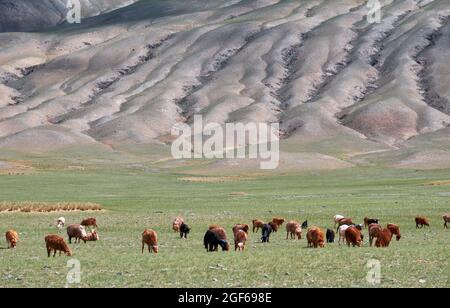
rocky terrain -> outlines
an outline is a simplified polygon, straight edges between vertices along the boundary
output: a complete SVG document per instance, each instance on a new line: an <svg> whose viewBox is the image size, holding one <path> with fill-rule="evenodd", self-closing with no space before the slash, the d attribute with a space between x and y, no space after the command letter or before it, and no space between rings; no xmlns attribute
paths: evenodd
<svg viewBox="0 0 450 308"><path fill-rule="evenodd" d="M0 148L22 152L47 152L74 146L95 146L105 151L145 144L164 144L174 124L180 121L190 123L193 114L202 114L208 122L281 122L283 163L288 168L337 167L346 167L356 164L370 164L382 161L394 166L413 168L450 168L450 18L450 2L446 0L384 0L381 23L370 24L367 20L366 0L234 0L204 0L182 1L169 0L131 1L82 1L83 19L81 25L70 25L64 22L64 1L23 1L0 1L0 94ZM11 18L11 10L19 12Z"/></svg>
<svg viewBox="0 0 450 308"><path fill-rule="evenodd" d="M2 0L0 3L0 32L15 31L13 32L24 31L41 30L55 26L64 22L68 11L68 0ZM101 14L130 4L137 0L80 0L82 10L81 15L87 17Z"/></svg>

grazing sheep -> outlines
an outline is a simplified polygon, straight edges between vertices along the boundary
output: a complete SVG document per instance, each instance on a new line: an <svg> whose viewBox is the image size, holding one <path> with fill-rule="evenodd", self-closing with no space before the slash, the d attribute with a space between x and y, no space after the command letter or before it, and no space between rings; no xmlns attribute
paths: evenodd
<svg viewBox="0 0 450 308"><path fill-rule="evenodd" d="M364 236L362 230L363 232L364 226L363 224L354 224L349 226L352 226L359 230L361 234L361 239L364 240Z"/></svg>
<svg viewBox="0 0 450 308"><path fill-rule="evenodd" d="M57 235L50 235L46 237L45 236L46 250L47 248L48 257L50 257L52 251L54 251L53 257L55 257L57 252L59 251L59 253L60 257L62 253L63 253L68 256L72 256L72 252L65 242L63 238Z"/></svg>
<svg viewBox="0 0 450 308"><path fill-rule="evenodd" d="M373 245L373 241L374 239L379 237L380 235L381 230L382 232L382 227L378 224L370 224L369 227L369 241L371 248Z"/></svg>
<svg viewBox="0 0 450 308"><path fill-rule="evenodd" d="M87 233L84 227L85 226L77 225L71 225L67 227L67 232L69 239L69 244L72 244L72 238L75 238L75 244L80 243L81 239L86 245L86 242L92 242L99 241L100 239L98 234L96 230L92 230L88 235Z"/></svg>
<svg viewBox="0 0 450 308"><path fill-rule="evenodd" d="M241 230L248 234L250 228L249 225L245 224L238 224L234 226L232 230L234 235L236 235L237 231L240 231Z"/></svg>
<svg viewBox="0 0 450 308"><path fill-rule="evenodd" d="M210 231L211 231L217 235L219 239L225 243L226 249L224 250L229 251L230 249L230 247L227 235L225 229L219 226L215 225L214 225L210 227Z"/></svg>
<svg viewBox="0 0 450 308"><path fill-rule="evenodd" d="M184 219L180 217L176 217L178 218L175 218L172 224L172 228L175 233L179 233L180 231L181 226L184 222Z"/></svg>
<svg viewBox="0 0 450 308"><path fill-rule="evenodd" d="M253 233L258 232L261 227L262 229L262 227L265 223L262 221L258 219L256 219L252 221L253 229Z"/></svg>
<svg viewBox="0 0 450 308"><path fill-rule="evenodd" d="M147 244L149 253L153 253L157 254L159 250L157 233L155 231L151 230L145 230L142 234L142 254L144 254L144 249Z"/></svg>
<svg viewBox="0 0 450 308"><path fill-rule="evenodd" d="M261 239L262 243L269 243L270 241L270 236L273 231L273 229L270 223L268 224L264 224L262 227L262 237Z"/></svg>
<svg viewBox="0 0 450 308"><path fill-rule="evenodd" d="M333 219L335 228L336 226L337 224L338 226L339 221L345 218L343 215L335 215Z"/></svg>
<svg viewBox="0 0 450 308"><path fill-rule="evenodd" d="M345 232L346 234L346 230L351 226L347 225L343 225L341 226L340 226L338 230L339 238L339 244L340 246L343 241L345 244L346 239Z"/></svg>
<svg viewBox="0 0 450 308"><path fill-rule="evenodd" d="M240 250L238 251L243 251L245 250L245 246L248 238L248 236L246 232L242 230L238 230L235 235L235 251Z"/></svg>
<svg viewBox="0 0 450 308"><path fill-rule="evenodd" d="M219 238L218 234L210 230L208 230L205 235L204 238L204 245L207 252L211 252L218 251L218 246L220 245L223 251L229 251L229 245L227 241Z"/></svg>
<svg viewBox="0 0 450 308"><path fill-rule="evenodd" d="M179 229L180 229L180 236L183 240L183 238L187 239L187 235L190 233L191 229L187 224L183 223L182 223Z"/></svg>
<svg viewBox="0 0 450 308"><path fill-rule="evenodd" d="M334 243L335 241L335 232L333 230L329 229L327 229L326 235L327 243Z"/></svg>
<svg viewBox="0 0 450 308"><path fill-rule="evenodd" d="M361 233L356 227L352 226L345 231L346 242L347 240L347 244L350 248L351 244L354 247L361 247L362 245L362 240Z"/></svg>
<svg viewBox="0 0 450 308"><path fill-rule="evenodd" d="M399 226L394 224L388 224L387 226L387 230L388 228L391 232L392 234L393 235L391 236L396 235L396 240L399 241L400 241L401 237L402 237L401 235Z"/></svg>
<svg viewBox="0 0 450 308"><path fill-rule="evenodd" d="M19 240L19 236L17 232L13 230L10 230L6 232L6 239L8 246L7 248L10 249L15 249Z"/></svg>
<svg viewBox="0 0 450 308"><path fill-rule="evenodd" d="M423 228L424 228L424 226L430 227L430 225L428 219L425 217L416 217L415 219L416 225L416 229Z"/></svg>
<svg viewBox="0 0 450 308"><path fill-rule="evenodd" d="M339 226L346 225L356 225L352 222L354 221L350 218L344 218L340 220L339 219L338 224Z"/></svg>
<svg viewBox="0 0 450 308"><path fill-rule="evenodd" d="M87 218L89 219L85 219L79 224L82 226L86 227L90 229L90 227L93 227L94 229L98 229L97 220L94 218Z"/></svg>
<svg viewBox="0 0 450 308"><path fill-rule="evenodd" d="M338 232L340 227L344 225L348 225L349 226L356 225L352 222L354 221L350 218L344 218L340 220L339 219L337 231Z"/></svg>
<svg viewBox="0 0 450 308"><path fill-rule="evenodd" d="M96 230L93 230L87 237L82 240L84 240L88 242L93 241L99 241L100 239L98 233L97 234Z"/></svg>
<svg viewBox="0 0 450 308"><path fill-rule="evenodd" d="M269 222L268 224L272 229L273 232L278 232L279 226L278 224L273 222Z"/></svg>
<svg viewBox="0 0 450 308"><path fill-rule="evenodd" d="M66 221L64 217L61 217L57 219L56 224L56 225L60 232L62 232L63 228L65 227L65 223Z"/></svg>
<svg viewBox="0 0 450 308"><path fill-rule="evenodd" d="M244 247L246 242L248 238L249 226L245 224L236 224L232 229L234 237L235 249L244 250ZM245 233L245 236L241 233Z"/></svg>
<svg viewBox="0 0 450 308"><path fill-rule="evenodd" d="M69 244L73 243L72 242L72 238L76 239L75 240L75 244L80 243L81 240L83 240L85 244L86 243L87 233L84 226L80 225L69 225L67 228L67 233L69 240Z"/></svg>
<svg viewBox="0 0 450 308"><path fill-rule="evenodd" d="M381 229L383 230L379 231L378 236L376 241L375 246L379 248L385 247L389 247L391 241L393 236L390 230L388 229Z"/></svg>
<svg viewBox="0 0 450 308"><path fill-rule="evenodd" d="M307 220L303 222L301 227L303 228L301 229L307 229L308 227L308 220Z"/></svg>
<svg viewBox="0 0 450 308"><path fill-rule="evenodd" d="M379 224L379 219L373 219L365 217L364 220L364 227L367 228L372 224Z"/></svg>
<svg viewBox="0 0 450 308"><path fill-rule="evenodd" d="M286 240L288 240L290 235L291 240L292 239L295 239L296 236L298 240L302 239L302 228L299 223L300 222L292 221L291 221L286 224L286 230L287 234L286 236Z"/></svg>
<svg viewBox="0 0 450 308"><path fill-rule="evenodd" d="M448 229L448 223L450 223L450 215L448 214L447 214L443 216L444 224L444 228L447 229Z"/></svg>
<svg viewBox="0 0 450 308"><path fill-rule="evenodd" d="M272 223L276 224L278 228L279 227L282 226L284 224L285 220L284 218L279 218L279 217L277 218L273 218Z"/></svg>
<svg viewBox="0 0 450 308"><path fill-rule="evenodd" d="M319 248L324 248L325 246L325 242L324 238L325 238L323 231L320 228L316 227L312 227L308 230L307 235L308 248L309 247Z"/></svg>

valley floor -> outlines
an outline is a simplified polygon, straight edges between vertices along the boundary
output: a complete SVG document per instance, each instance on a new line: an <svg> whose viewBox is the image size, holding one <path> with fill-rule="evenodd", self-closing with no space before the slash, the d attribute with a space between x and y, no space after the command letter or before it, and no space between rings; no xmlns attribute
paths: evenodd
<svg viewBox="0 0 450 308"><path fill-rule="evenodd" d="M95 215L99 222L100 242L72 246L75 258L81 262L81 287L371 287L366 278L369 271L368 262L373 259L381 261L382 278L380 287L450 287L449 240L450 232L443 229L442 215L450 211L448 178L449 170L431 171L418 171L366 168L272 176L236 177L221 181L136 168L115 167L92 170L47 170L21 175L0 175L0 201L63 201L100 203L108 210L104 213L0 214L0 229L2 233L13 227L19 232L21 239L16 250L7 250L3 237L0 241L0 287L65 287L68 257L47 258L43 236L58 232L51 224L63 214L69 223L79 223L82 218ZM364 216L379 217L382 224L399 223L404 237L387 249L369 248L366 240L363 248L350 248L332 244L321 250L307 249L305 239L298 241L287 241L283 230L273 235L269 245L259 244L259 234L250 234L249 244L245 253L206 253L202 245L203 235L210 224L219 224L225 227L230 238L232 226L236 223L249 223L256 218L267 220L275 216L282 216L290 220L308 220L309 224L325 228L333 227L332 218L337 212L362 222ZM160 251L158 255L140 254L140 236L145 228L154 228L160 235ZM181 214L193 230L188 240L181 240L171 230L172 219ZM415 230L414 218L418 215L425 215L431 219L431 229Z"/></svg>

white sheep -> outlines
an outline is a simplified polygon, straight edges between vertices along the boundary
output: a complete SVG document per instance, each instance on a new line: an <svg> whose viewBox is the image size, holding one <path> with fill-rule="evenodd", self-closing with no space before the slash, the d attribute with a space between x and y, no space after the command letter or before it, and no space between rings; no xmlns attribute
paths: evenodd
<svg viewBox="0 0 450 308"><path fill-rule="evenodd" d="M344 216L340 215L335 215L334 218L335 227L339 222L339 221L345 218Z"/></svg>
<svg viewBox="0 0 450 308"><path fill-rule="evenodd" d="M345 244L346 238L346 232L349 227L348 225L343 225L339 227L339 245L341 245L341 239Z"/></svg>
<svg viewBox="0 0 450 308"><path fill-rule="evenodd" d="M64 230L66 220L65 219L64 217L61 217L57 219L56 224L56 225L60 232L62 232L63 228Z"/></svg>

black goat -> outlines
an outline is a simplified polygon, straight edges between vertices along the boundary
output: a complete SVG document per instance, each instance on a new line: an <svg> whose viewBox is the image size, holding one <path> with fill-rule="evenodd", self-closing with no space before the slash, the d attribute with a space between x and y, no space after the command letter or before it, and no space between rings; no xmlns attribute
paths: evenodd
<svg viewBox="0 0 450 308"><path fill-rule="evenodd" d="M327 243L334 243L335 241L335 232L332 230L331 229L327 229L326 237L327 241Z"/></svg>
<svg viewBox="0 0 450 308"><path fill-rule="evenodd" d="M187 235L190 233L191 229L187 224L183 223L180 227L180 237L183 238L187 239Z"/></svg>
<svg viewBox="0 0 450 308"><path fill-rule="evenodd" d="M261 239L263 243L269 243L270 241L270 236L273 231L273 228L268 224L264 224L262 228L262 239Z"/></svg>
<svg viewBox="0 0 450 308"><path fill-rule="evenodd" d="M305 221L304 221L302 225L302 229L307 229L308 227L308 220L307 220Z"/></svg>
<svg viewBox="0 0 450 308"><path fill-rule="evenodd" d="M204 239L204 243L205 249L209 252L218 251L218 246L220 245L221 246L223 251L227 251L228 245L227 241L223 240L221 240L217 234L209 230L205 233Z"/></svg>

